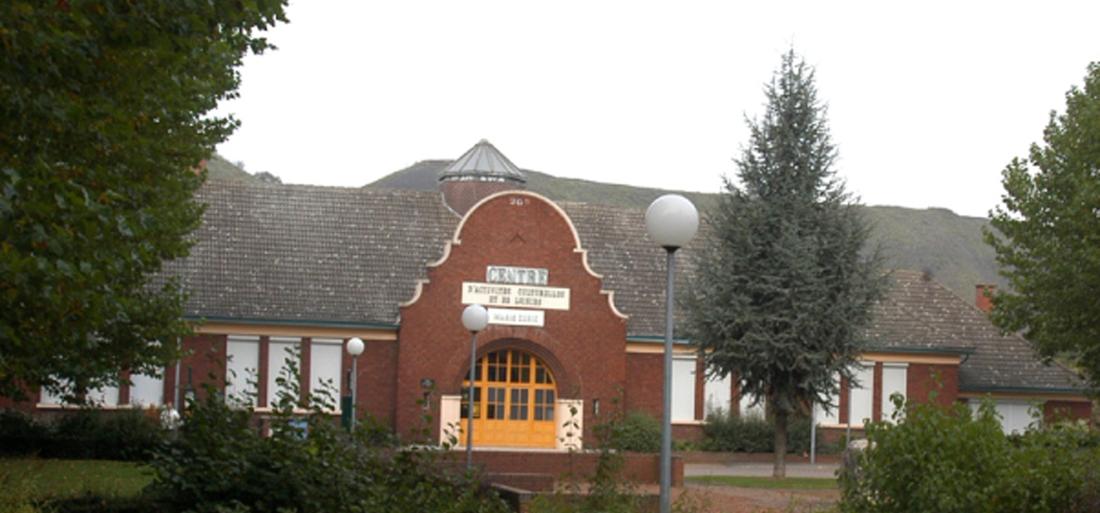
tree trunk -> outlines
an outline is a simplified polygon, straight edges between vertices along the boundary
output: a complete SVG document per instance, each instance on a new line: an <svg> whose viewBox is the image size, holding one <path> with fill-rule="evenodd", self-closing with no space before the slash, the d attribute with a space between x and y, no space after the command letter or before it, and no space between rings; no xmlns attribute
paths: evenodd
<svg viewBox="0 0 1100 513"><path fill-rule="evenodd" d="M787 441L788 413L777 407L774 416L775 427L774 438L774 455L773 478L785 478L785 457L787 450Z"/></svg>

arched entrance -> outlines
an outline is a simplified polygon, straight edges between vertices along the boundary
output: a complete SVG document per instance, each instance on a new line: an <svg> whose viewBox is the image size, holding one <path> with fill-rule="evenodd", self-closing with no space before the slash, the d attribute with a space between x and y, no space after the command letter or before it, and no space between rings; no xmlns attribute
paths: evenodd
<svg viewBox="0 0 1100 513"><path fill-rule="evenodd" d="M504 349L485 354L476 363L474 391L474 446L519 447L555 447L555 419L556 383L550 369L539 359L530 353L516 349ZM461 428L465 432L469 412L467 400L469 380L463 380L462 402L460 408Z"/></svg>

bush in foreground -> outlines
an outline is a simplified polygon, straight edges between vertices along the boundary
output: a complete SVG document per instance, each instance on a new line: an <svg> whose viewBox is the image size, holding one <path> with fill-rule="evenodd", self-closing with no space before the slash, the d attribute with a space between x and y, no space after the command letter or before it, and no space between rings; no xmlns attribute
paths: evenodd
<svg viewBox="0 0 1100 513"><path fill-rule="evenodd" d="M992 404L986 402L972 415L967 405L958 404L948 408L932 404L912 404L892 422L875 422L867 428L869 446L859 457L857 470L841 475L842 511L853 513L963 512L968 513L1056 513L1096 511L1096 466L1100 464L1100 450L1087 447L1089 434L1086 426L1063 425L1031 430L1012 441L1003 434ZM894 400L902 412L903 401L898 395Z"/></svg>
<svg viewBox="0 0 1100 513"><path fill-rule="evenodd" d="M190 402L176 440L164 446L152 461L154 480L145 493L162 511L335 513L342 512L413 512L494 513L507 511L505 504L474 476L463 473L460 466L445 463L442 452L434 449L380 447L367 442L375 435L369 430L358 431L354 436L345 432L330 414L334 403L331 391L310 395L310 412L300 411L298 396L297 357L279 379L280 389L274 415L268 422L269 437L255 421L250 401L226 401L215 389L208 390L202 402Z"/></svg>

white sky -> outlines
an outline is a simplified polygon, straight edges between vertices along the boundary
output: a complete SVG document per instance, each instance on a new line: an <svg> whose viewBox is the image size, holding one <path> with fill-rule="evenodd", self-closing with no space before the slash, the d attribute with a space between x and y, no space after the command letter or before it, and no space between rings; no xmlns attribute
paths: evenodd
<svg viewBox="0 0 1100 513"><path fill-rule="evenodd" d="M720 191L722 174L735 174L733 159L748 139L743 116L757 117L764 110L762 88L791 44L816 70L820 98L828 104L832 135L840 150L839 173L866 204L945 207L963 214L984 216L1001 199L1000 172L1013 156L1024 156L1030 143L1039 140L1051 109L1061 110L1068 87L1081 84L1088 62L1100 60L1100 2L819 2L461 1L338 2L291 1L288 23L269 32L279 50L246 59L240 98L222 106L243 122L241 128L217 150L231 161L244 161L247 171L270 171L288 183L360 186L423 159L453 159L485 137L519 166L561 176L635 185L712 192Z"/></svg>

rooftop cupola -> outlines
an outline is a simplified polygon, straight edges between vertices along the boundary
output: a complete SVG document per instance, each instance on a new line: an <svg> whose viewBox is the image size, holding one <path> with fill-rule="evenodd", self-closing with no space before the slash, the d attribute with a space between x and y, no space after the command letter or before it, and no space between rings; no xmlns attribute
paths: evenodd
<svg viewBox="0 0 1100 513"><path fill-rule="evenodd" d="M522 171L490 143L483 138L460 157L445 168L439 175L440 187L447 205L459 215L463 215L480 200L492 194L507 190L521 190L525 188L526 179Z"/></svg>

